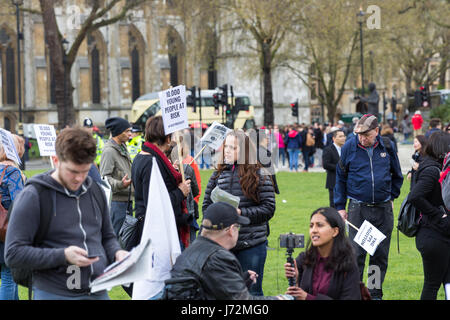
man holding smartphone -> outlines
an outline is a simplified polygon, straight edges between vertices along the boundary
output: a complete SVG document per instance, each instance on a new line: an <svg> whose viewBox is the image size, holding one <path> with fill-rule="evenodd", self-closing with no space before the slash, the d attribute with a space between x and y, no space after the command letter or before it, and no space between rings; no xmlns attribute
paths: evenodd
<svg viewBox="0 0 450 320"><path fill-rule="evenodd" d="M55 169L31 178L15 202L11 213L5 245L5 263L11 268L33 269L32 285L34 293L34 300L105 300L110 298L105 290L91 295L89 285L111 263L122 260L128 252L121 249L112 227L106 198L102 190L87 174L96 156L96 142L87 130L79 128L67 128L62 131L57 138L55 147L57 155L52 157L55 165ZM41 241L37 243L38 234Z"/></svg>

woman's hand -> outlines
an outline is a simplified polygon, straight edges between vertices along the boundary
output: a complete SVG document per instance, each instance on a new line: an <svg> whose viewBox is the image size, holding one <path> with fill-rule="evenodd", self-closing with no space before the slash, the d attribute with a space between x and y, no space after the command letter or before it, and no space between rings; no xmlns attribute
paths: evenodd
<svg viewBox="0 0 450 320"><path fill-rule="evenodd" d="M294 260L294 267L292 267L290 263L285 263L284 267L285 269L285 276L288 278L294 278L297 282L298 276L298 271L297 267L296 260Z"/></svg>
<svg viewBox="0 0 450 320"><path fill-rule="evenodd" d="M417 171L419 166L419 163L417 162L415 162L412 167L415 171Z"/></svg>
<svg viewBox="0 0 450 320"><path fill-rule="evenodd" d="M289 295L293 296L296 300L306 300L307 296L307 294L304 290L299 287L288 287L286 294Z"/></svg>
<svg viewBox="0 0 450 320"><path fill-rule="evenodd" d="M182 192L185 198L186 197L187 197L191 189L190 185L192 180L188 179L178 185L178 187Z"/></svg>

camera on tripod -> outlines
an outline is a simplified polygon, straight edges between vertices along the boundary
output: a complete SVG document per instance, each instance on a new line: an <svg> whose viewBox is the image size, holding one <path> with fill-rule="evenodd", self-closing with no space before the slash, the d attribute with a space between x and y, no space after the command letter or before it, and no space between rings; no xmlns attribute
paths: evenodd
<svg viewBox="0 0 450 320"><path fill-rule="evenodd" d="M294 250L294 248L304 248L304 235L302 234L298 234L289 233L285 234L280 234L280 247L288 249L286 251L287 261L293 268L294 266L294 261L292 257L292 254ZM288 278L289 286L295 286L296 279L294 278Z"/></svg>
<svg viewBox="0 0 450 320"><path fill-rule="evenodd" d="M289 233L285 234L280 234L280 247L283 248L291 249L298 248L304 248L304 235L302 234L298 234Z"/></svg>

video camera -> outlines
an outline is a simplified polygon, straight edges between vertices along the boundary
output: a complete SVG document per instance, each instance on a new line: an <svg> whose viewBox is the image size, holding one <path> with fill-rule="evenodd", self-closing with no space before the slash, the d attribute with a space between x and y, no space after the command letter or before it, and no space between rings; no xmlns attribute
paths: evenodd
<svg viewBox="0 0 450 320"><path fill-rule="evenodd" d="M280 247L288 249L286 250L287 262L291 264L292 267L294 267L294 261L292 257L292 254L294 250L294 248L304 248L304 235L302 234L297 234L289 233L285 234L280 234ZM294 278L288 278L289 286L295 286L295 283L296 279Z"/></svg>

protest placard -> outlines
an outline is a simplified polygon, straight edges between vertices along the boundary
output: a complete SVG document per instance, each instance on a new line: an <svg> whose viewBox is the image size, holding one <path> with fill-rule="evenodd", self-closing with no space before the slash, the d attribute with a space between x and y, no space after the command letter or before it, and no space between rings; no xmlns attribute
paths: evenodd
<svg viewBox="0 0 450 320"><path fill-rule="evenodd" d="M221 124L217 122L213 122L209 128L207 129L205 133L201 139L201 143L207 145L213 149L218 150L222 144L226 137L228 133L232 131L232 130Z"/></svg>
<svg viewBox="0 0 450 320"><path fill-rule="evenodd" d="M51 156L56 155L55 149L56 133L53 125L43 124L35 124L34 127L38 144L39 150L41 156Z"/></svg>
<svg viewBox="0 0 450 320"><path fill-rule="evenodd" d="M159 92L160 105L161 109L164 126L165 134L167 135L176 131L188 128L188 115L186 101L186 91L184 85L182 85L163 91Z"/></svg>
<svg viewBox="0 0 450 320"><path fill-rule="evenodd" d="M7 158L15 162L20 165L21 161L16 149L12 135L10 132L4 129L0 128L0 133L1 143L2 145Z"/></svg>
<svg viewBox="0 0 450 320"><path fill-rule="evenodd" d="M371 255L373 256L378 246L386 237L383 233L382 233L374 226L369 222L365 220L358 230L357 234L353 240L358 244ZM356 228L356 227L349 223L352 227Z"/></svg>

